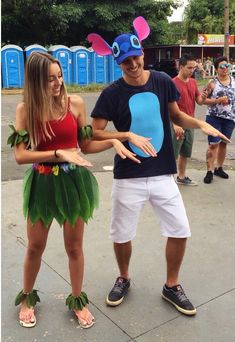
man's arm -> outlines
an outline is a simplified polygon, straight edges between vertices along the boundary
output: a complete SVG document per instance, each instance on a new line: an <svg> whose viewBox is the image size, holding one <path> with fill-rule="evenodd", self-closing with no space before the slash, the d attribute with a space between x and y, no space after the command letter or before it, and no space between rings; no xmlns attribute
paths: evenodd
<svg viewBox="0 0 235 342"><path fill-rule="evenodd" d="M205 103L205 102L207 98L208 95L207 90L203 90L200 95L195 98L197 99L195 99L197 104L200 105L206 104Z"/></svg>
<svg viewBox="0 0 235 342"><path fill-rule="evenodd" d="M97 140L116 139L120 140L121 142L125 141L129 141L130 142L141 150L148 155L155 157L157 155L156 151L151 143L151 138L141 136L131 132L106 131L105 129L107 125L108 121L106 119L98 118L93 118L91 123L93 131L93 138Z"/></svg>
<svg viewBox="0 0 235 342"><path fill-rule="evenodd" d="M228 142L230 142L230 140L220 132L216 129L204 121L191 117L183 112L180 111L177 102L172 102L168 104L168 106L169 110L171 119L173 123L180 126L184 128L201 129L205 134L213 136L218 136L222 139Z"/></svg>
<svg viewBox="0 0 235 342"><path fill-rule="evenodd" d="M121 141L125 141L130 139L129 138L130 132L126 132L110 131L106 131L105 129L108 123L108 120L100 118L93 118L91 123L93 130L93 136L95 140L96 140L117 139Z"/></svg>

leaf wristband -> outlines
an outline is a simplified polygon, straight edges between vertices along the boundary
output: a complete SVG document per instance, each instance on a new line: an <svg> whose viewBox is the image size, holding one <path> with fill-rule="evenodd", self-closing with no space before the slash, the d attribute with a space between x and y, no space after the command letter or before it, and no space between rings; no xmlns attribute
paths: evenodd
<svg viewBox="0 0 235 342"><path fill-rule="evenodd" d="M81 310L87 305L85 304L89 304L89 301L86 293L85 292L81 292L80 296L75 297L71 294L67 297L66 302L66 307L67 305L70 310Z"/></svg>
<svg viewBox="0 0 235 342"><path fill-rule="evenodd" d="M21 143L22 142L26 144L29 144L29 135L28 131L24 130L19 130L17 131L13 125L9 125L9 127L12 131L12 132L9 136L7 140L7 144L11 146L12 147L17 145Z"/></svg>
<svg viewBox="0 0 235 342"><path fill-rule="evenodd" d="M78 133L78 140L91 139L93 134L92 130L92 126L91 125L87 125L83 127L81 127L79 128Z"/></svg>

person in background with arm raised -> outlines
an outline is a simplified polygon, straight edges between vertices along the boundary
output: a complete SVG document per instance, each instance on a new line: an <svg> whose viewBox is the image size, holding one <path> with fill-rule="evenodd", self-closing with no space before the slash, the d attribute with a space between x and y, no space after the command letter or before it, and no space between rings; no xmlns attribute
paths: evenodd
<svg viewBox="0 0 235 342"><path fill-rule="evenodd" d="M216 72L216 77L210 80L205 88L208 93L208 98L205 99L204 103L208 105L206 118L206 122L214 127L229 138L231 138L235 124L235 79L230 76L230 64L226 56L221 56L214 61L214 65ZM209 184L213 181L213 174L224 179L228 179L229 175L223 170L223 166L227 149L227 141L218 136L217 137L209 135L208 138L208 147L206 155L207 168L207 172L204 178L204 183Z"/></svg>

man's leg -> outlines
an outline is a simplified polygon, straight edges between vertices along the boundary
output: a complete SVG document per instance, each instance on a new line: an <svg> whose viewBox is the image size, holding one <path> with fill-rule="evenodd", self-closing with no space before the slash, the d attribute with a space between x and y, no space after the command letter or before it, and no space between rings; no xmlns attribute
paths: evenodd
<svg viewBox="0 0 235 342"><path fill-rule="evenodd" d="M194 186L198 185L197 183L186 176L186 173L187 159L191 157L194 137L194 130L192 129L186 129L184 135L185 133L185 137L180 150L180 155L178 161L178 171L177 184L180 185Z"/></svg>
<svg viewBox="0 0 235 342"><path fill-rule="evenodd" d="M195 315L196 310L186 296L182 287L178 281L179 271L184 255L187 237L191 236L188 220L182 198L178 187L174 181L173 177L169 175L164 176L152 177L149 185L150 195L150 202L152 205L157 216L159 217L161 229L161 234L166 237L168 237L166 247L167 275L167 279L162 291L162 297L175 306L177 310L187 315Z"/></svg>
<svg viewBox="0 0 235 342"><path fill-rule="evenodd" d="M136 230L140 213L148 197L148 192L146 188L146 178L137 178L135 179L114 179L112 191L112 211L111 224L110 237L113 241L114 250L120 273L116 280L114 285L107 297L106 303L111 306L116 306L121 304L130 286L129 271L129 266L132 250L131 240L136 236Z"/></svg>
<svg viewBox="0 0 235 342"><path fill-rule="evenodd" d="M180 155L178 159L178 175L180 179L184 179L186 174L186 168L187 162L187 158Z"/></svg>
<svg viewBox="0 0 235 342"><path fill-rule="evenodd" d="M175 306L178 311L186 315L196 315L196 310L185 294L185 293L182 287L179 283L178 279L180 267L184 256L187 238L168 238L166 246L167 275L166 283L163 288L162 295L163 298Z"/></svg>
<svg viewBox="0 0 235 342"><path fill-rule="evenodd" d="M120 275L116 280L114 285L107 297L106 300L107 305L112 306L116 306L122 303L123 300L130 286L129 271L129 264L131 256L132 248L131 241L129 241L125 243L115 243L114 241L113 247L114 245L114 250L120 273Z"/></svg>
<svg viewBox="0 0 235 342"><path fill-rule="evenodd" d="M178 284L178 277L180 268L183 258L185 251L187 238L169 238L167 239L166 250L167 274L167 278L166 283L167 286L171 287Z"/></svg>
<svg viewBox="0 0 235 342"><path fill-rule="evenodd" d="M114 243L114 250L116 257L116 258L120 272L120 276L126 279L129 279L129 264L131 256L132 250L132 246L131 241L129 241L125 243Z"/></svg>

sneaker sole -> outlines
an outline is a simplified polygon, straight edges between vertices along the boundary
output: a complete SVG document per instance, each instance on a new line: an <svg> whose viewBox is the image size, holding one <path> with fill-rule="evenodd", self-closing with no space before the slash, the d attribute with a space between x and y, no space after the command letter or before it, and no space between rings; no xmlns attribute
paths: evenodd
<svg viewBox="0 0 235 342"><path fill-rule="evenodd" d="M123 296L120 300L114 302L109 300L108 297L108 295L106 299L106 304L109 306L113 306L113 307L117 306L121 304L124 298Z"/></svg>
<svg viewBox="0 0 235 342"><path fill-rule="evenodd" d="M182 313L186 315L191 316L196 314L196 309L192 310L186 310L180 307L168 298L166 297L162 294L162 298L166 300L172 304L173 305L174 305L177 310Z"/></svg>
<svg viewBox="0 0 235 342"><path fill-rule="evenodd" d="M214 175L221 178L222 179L229 179L229 177L224 177L220 175L218 175L214 173Z"/></svg>
<svg viewBox="0 0 235 342"><path fill-rule="evenodd" d="M185 183L181 183L175 182L179 185L190 186L198 186L198 184L188 184L190 183L186 184Z"/></svg>

